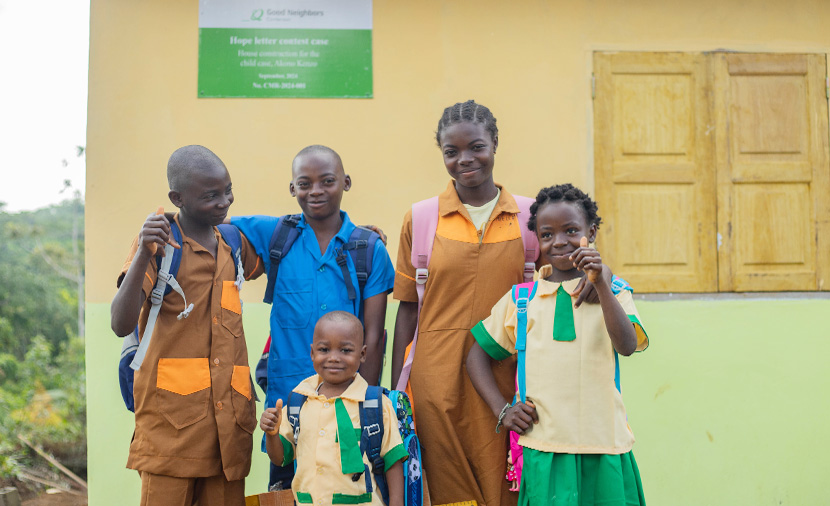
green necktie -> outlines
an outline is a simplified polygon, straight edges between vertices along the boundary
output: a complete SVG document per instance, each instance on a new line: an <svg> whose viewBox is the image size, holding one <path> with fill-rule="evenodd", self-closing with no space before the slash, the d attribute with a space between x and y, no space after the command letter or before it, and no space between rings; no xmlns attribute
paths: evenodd
<svg viewBox="0 0 830 506"><path fill-rule="evenodd" d="M349 415L345 406L340 398L335 399L335 406L341 461L341 469L344 474L348 474L363 473L365 469L356 432L353 426Z"/></svg>
<svg viewBox="0 0 830 506"><path fill-rule="evenodd" d="M557 291L553 331L553 339L556 341L571 341L575 340L576 336L574 323L573 308L571 297L564 289L561 284Z"/></svg>

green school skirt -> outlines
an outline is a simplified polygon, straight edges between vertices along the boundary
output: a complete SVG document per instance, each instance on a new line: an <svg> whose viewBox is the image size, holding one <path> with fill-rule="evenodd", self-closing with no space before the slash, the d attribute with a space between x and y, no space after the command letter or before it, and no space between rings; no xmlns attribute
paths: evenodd
<svg viewBox="0 0 830 506"><path fill-rule="evenodd" d="M639 471L632 452L619 455L591 454L567 454L543 452L524 447L523 452L523 464L518 506L646 506Z"/></svg>

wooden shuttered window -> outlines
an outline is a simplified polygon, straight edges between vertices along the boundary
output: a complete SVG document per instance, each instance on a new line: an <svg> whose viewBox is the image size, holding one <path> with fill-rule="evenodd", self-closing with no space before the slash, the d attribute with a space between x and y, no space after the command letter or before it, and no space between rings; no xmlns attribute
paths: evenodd
<svg viewBox="0 0 830 506"><path fill-rule="evenodd" d="M597 53L594 57L595 87L594 114L596 195L604 222L597 244L608 263L640 292L688 292L818 290L829 288L823 281L830 271L830 168L828 157L827 99L825 94L826 64L825 55L709 53Z"/></svg>

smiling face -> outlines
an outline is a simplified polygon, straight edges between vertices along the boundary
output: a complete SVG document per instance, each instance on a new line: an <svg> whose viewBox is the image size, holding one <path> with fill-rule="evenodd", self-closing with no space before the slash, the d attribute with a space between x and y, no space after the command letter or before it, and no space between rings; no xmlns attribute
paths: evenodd
<svg viewBox="0 0 830 506"><path fill-rule="evenodd" d="M582 275L574 266L569 256L580 247L580 239L584 236L591 242L595 241L597 229L596 225L588 225L584 210L571 203L564 201L559 201L545 204L537 210L536 219L536 231L542 254L547 262L553 267L554 273L563 275L558 280L572 279Z"/></svg>
<svg viewBox="0 0 830 506"><path fill-rule="evenodd" d="M311 349L311 357L314 369L328 386L336 387L350 384L360 366L365 360L366 348L363 344L362 328L359 323L348 321L321 318L315 327Z"/></svg>
<svg viewBox="0 0 830 506"><path fill-rule="evenodd" d="M230 175L225 166L218 162L204 164L197 169L190 171L187 179L178 190L170 190L169 195L171 202L179 208L182 215L191 222L214 226L221 224L226 217L230 206L234 200Z"/></svg>
<svg viewBox="0 0 830 506"><path fill-rule="evenodd" d="M342 166L335 156L326 152L314 152L299 155L295 158L292 168L292 174L293 178L290 184L290 192L297 200L307 220L323 220L339 213L343 192L348 191L351 185L350 177L345 174Z"/></svg>
<svg viewBox="0 0 830 506"><path fill-rule="evenodd" d="M440 134L440 145L443 155L445 165L449 174L459 185L469 188L476 188L484 184L492 184L493 180L494 157L498 142L498 137L493 138L482 123L464 122L453 124L445 128Z"/></svg>

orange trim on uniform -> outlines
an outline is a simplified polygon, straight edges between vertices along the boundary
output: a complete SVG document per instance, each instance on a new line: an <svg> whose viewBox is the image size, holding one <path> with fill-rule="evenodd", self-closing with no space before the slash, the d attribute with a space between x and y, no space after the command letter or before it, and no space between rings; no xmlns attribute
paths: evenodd
<svg viewBox="0 0 830 506"><path fill-rule="evenodd" d="M256 263L253 270L251 272L249 276L245 278L246 281L251 279L250 275L251 275L258 270L256 269L259 267L260 259L258 255L256 258Z"/></svg>
<svg viewBox="0 0 830 506"><path fill-rule="evenodd" d="M400 275L414 282L416 281L415 278L411 277L404 273L400 271L396 270L396 274Z"/></svg>
<svg viewBox="0 0 830 506"><path fill-rule="evenodd" d="M238 289L234 281L226 281L223 282L221 301L221 307L240 315L242 314L241 302Z"/></svg>
<svg viewBox="0 0 830 506"><path fill-rule="evenodd" d="M188 395L210 387L211 383L209 364L208 358L161 358L158 363L157 388L165 390L181 395Z"/></svg>
<svg viewBox="0 0 830 506"><path fill-rule="evenodd" d="M490 244L509 241L522 238L518 217L519 208L511 194L505 191L501 185L496 185L500 191L499 199L492 212L498 216L487 224L483 241L479 240L478 231L470 220L465 217L464 207L455 191L454 184L451 180L446 190L439 197L439 219L436 234L451 240L473 244L484 243Z"/></svg>
<svg viewBox="0 0 830 506"><path fill-rule="evenodd" d="M145 270L145 275L151 284L155 284L153 280L147 272Z"/></svg>
<svg viewBox="0 0 830 506"><path fill-rule="evenodd" d="M455 213L439 216L436 235L452 240L468 243L479 244L478 234L473 224L460 213Z"/></svg>
<svg viewBox="0 0 830 506"><path fill-rule="evenodd" d="M484 237L482 242L488 244L511 241L521 238L521 226L517 214L502 213L486 226ZM533 233L528 230L527 233Z"/></svg>
<svg viewBox="0 0 830 506"><path fill-rule="evenodd" d="M251 399L251 389L250 368L246 366L240 366L234 365L231 382L232 388L249 400Z"/></svg>

